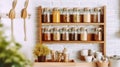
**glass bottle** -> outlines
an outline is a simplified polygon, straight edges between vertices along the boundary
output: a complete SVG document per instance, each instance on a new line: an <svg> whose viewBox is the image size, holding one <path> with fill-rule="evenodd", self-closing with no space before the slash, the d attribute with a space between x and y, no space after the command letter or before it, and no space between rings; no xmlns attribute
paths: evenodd
<svg viewBox="0 0 120 67"><path fill-rule="evenodd" d="M45 23L50 23L50 18L51 20L50 13L50 9L48 8L44 8L42 14L42 22Z"/></svg>
<svg viewBox="0 0 120 67"><path fill-rule="evenodd" d="M52 23L53 22L53 18L52 9L50 9L50 22Z"/></svg>
<svg viewBox="0 0 120 67"><path fill-rule="evenodd" d="M73 9L69 9L68 11L70 16L70 22L73 22Z"/></svg>
<svg viewBox="0 0 120 67"><path fill-rule="evenodd" d="M63 22L70 22L70 17L69 12L67 8L63 8L63 20L62 18Z"/></svg>
<svg viewBox="0 0 120 67"><path fill-rule="evenodd" d="M64 20L63 19L63 9L58 10L60 11L60 21L62 24Z"/></svg>
<svg viewBox="0 0 120 67"><path fill-rule="evenodd" d="M77 26L73 27L75 28L75 39L77 42L78 38L78 27Z"/></svg>
<svg viewBox="0 0 120 67"><path fill-rule="evenodd" d="M72 27L69 29L69 36L71 41L74 41L75 39L75 29L76 28Z"/></svg>
<svg viewBox="0 0 120 67"><path fill-rule="evenodd" d="M81 9L79 9L80 18L80 22L83 22L83 16L84 12L83 14L84 11Z"/></svg>
<svg viewBox="0 0 120 67"><path fill-rule="evenodd" d="M73 8L73 22L80 22L80 18L79 9L77 8Z"/></svg>
<svg viewBox="0 0 120 67"><path fill-rule="evenodd" d="M68 28L67 27L63 27L62 30L61 36L61 40L65 41L69 41L69 35Z"/></svg>
<svg viewBox="0 0 120 67"><path fill-rule="evenodd" d="M77 29L78 35L78 40L81 40L81 28L79 28Z"/></svg>
<svg viewBox="0 0 120 67"><path fill-rule="evenodd" d="M53 27L53 40L56 41L60 41L61 40L60 37L61 39L60 32L59 28L55 27L54 29Z"/></svg>
<svg viewBox="0 0 120 67"><path fill-rule="evenodd" d="M43 40L46 41L50 41L51 39L51 35L50 31L52 31L48 28L44 28Z"/></svg>
<svg viewBox="0 0 120 67"><path fill-rule="evenodd" d="M53 23L60 23L60 12L58 8L53 8L53 13L52 11L53 17Z"/></svg>
<svg viewBox="0 0 120 67"><path fill-rule="evenodd" d="M82 22L91 22L91 20L90 9L88 8L84 8L84 21Z"/></svg>
<svg viewBox="0 0 120 67"><path fill-rule="evenodd" d="M86 28L84 27L79 28L81 29L81 39L80 37L81 41L87 41L87 35L88 33Z"/></svg>
<svg viewBox="0 0 120 67"><path fill-rule="evenodd" d="M92 12L91 10L91 22L95 22L93 23L98 22L98 16L99 12L98 8L94 8Z"/></svg>
<svg viewBox="0 0 120 67"><path fill-rule="evenodd" d="M87 31L88 31L87 40L90 41L94 41L95 39L95 34L94 36L95 32L95 28L91 26L88 26Z"/></svg>
<svg viewBox="0 0 120 67"><path fill-rule="evenodd" d="M103 32L102 28L96 28L95 40L98 41L102 41L103 39L103 34L102 30Z"/></svg>
<svg viewBox="0 0 120 67"><path fill-rule="evenodd" d="M42 27L42 39L44 42L45 38L44 40L45 29L46 28Z"/></svg>
<svg viewBox="0 0 120 67"><path fill-rule="evenodd" d="M100 8L99 10L100 14L100 22L104 22L104 9Z"/></svg>

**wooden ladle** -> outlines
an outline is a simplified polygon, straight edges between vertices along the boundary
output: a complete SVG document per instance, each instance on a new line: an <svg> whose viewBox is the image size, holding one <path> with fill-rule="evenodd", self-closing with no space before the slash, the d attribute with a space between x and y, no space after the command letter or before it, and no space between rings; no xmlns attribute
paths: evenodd
<svg viewBox="0 0 120 67"><path fill-rule="evenodd" d="M17 0L14 0L12 4L12 8L9 12L9 15L8 15L11 20L11 37L12 43L14 41L14 37L13 32L14 32L13 27L13 21L15 18L16 12L15 14L15 9L17 2Z"/></svg>
<svg viewBox="0 0 120 67"><path fill-rule="evenodd" d="M24 33L25 37L24 35L24 41L28 40L27 39L26 32L26 20L28 13L27 14L27 9L29 1L30 0L26 0L24 7L21 12L21 18L23 18L24 22Z"/></svg>

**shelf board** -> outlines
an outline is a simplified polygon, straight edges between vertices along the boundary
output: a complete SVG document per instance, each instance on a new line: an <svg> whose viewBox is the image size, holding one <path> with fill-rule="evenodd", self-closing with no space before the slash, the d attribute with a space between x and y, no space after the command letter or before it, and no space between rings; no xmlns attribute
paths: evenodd
<svg viewBox="0 0 120 67"><path fill-rule="evenodd" d="M60 25L62 25L60 26L65 25L104 25L104 23L102 22L100 23L42 23L42 25L57 25L55 26Z"/></svg>
<svg viewBox="0 0 120 67"><path fill-rule="evenodd" d="M104 43L104 41L41 41L44 43Z"/></svg>
<svg viewBox="0 0 120 67"><path fill-rule="evenodd" d="M96 67L96 63L94 62L88 62L90 63L86 62L74 63L65 62L67 63L63 62L35 62L34 65L34 67L40 67L38 66L43 67Z"/></svg>

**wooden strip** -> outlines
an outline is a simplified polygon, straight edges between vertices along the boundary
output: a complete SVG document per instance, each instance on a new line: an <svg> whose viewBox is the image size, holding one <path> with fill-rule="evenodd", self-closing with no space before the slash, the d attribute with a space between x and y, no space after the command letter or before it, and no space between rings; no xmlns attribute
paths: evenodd
<svg viewBox="0 0 120 67"><path fill-rule="evenodd" d="M38 31L39 36L36 36L39 38L39 42L38 43L42 44L42 7L40 7L42 6L38 7L38 13L37 11L38 16L37 14L38 18L37 20L38 24L37 22L38 26L39 24Z"/></svg>
<svg viewBox="0 0 120 67"><path fill-rule="evenodd" d="M104 6L104 43L103 50L105 57L106 55L106 6Z"/></svg>

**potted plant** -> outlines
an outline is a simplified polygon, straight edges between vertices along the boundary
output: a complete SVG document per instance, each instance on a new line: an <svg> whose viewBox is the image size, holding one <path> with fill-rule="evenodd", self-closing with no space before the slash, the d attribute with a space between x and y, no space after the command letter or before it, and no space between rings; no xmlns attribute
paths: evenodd
<svg viewBox="0 0 120 67"><path fill-rule="evenodd" d="M38 62L45 62L46 60L46 56L50 53L50 49L46 46L42 44L38 44L35 46L34 53L38 58Z"/></svg>
<svg viewBox="0 0 120 67"><path fill-rule="evenodd" d="M8 40L7 39L5 35L4 34L4 29L2 24L0 22L0 67L25 67L29 65L30 63L31 62L27 59L26 58L19 50L21 47L22 46L18 43L14 41L15 42L12 42Z"/></svg>

